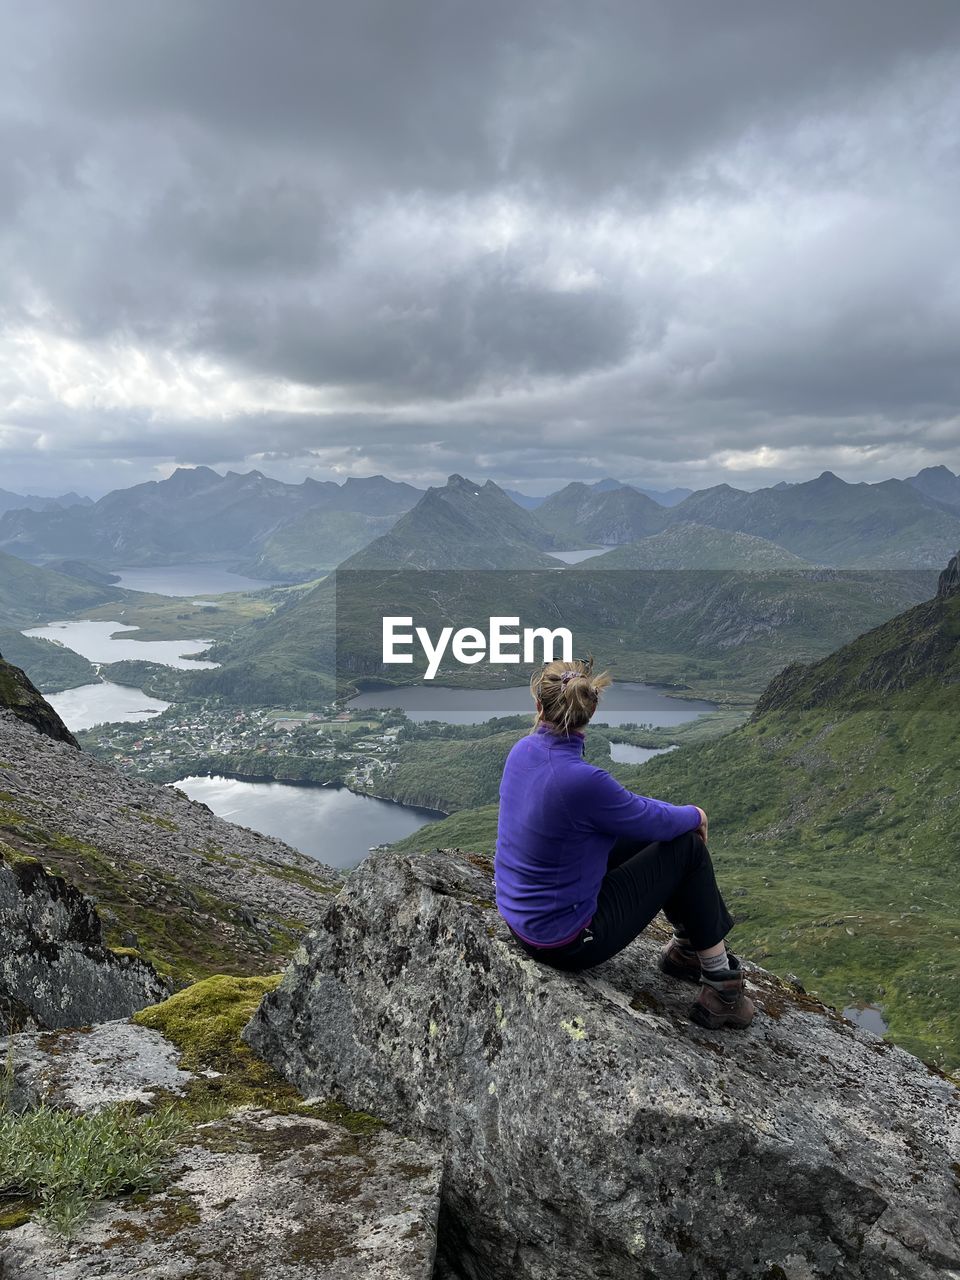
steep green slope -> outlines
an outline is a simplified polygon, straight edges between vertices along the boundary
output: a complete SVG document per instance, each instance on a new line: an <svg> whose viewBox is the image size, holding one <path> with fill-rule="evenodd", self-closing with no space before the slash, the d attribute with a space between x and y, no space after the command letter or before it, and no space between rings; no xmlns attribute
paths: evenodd
<svg viewBox="0 0 960 1280"><path fill-rule="evenodd" d="M429 489L417 505L403 515L390 531L343 563L344 569L440 569L463 568L478 569L559 568L543 551L556 545L552 536L490 480L481 486L458 475L451 475L445 486Z"/></svg>
<svg viewBox="0 0 960 1280"><path fill-rule="evenodd" d="M306 580L329 570L370 543L390 529L398 519L396 515L372 515L360 512L314 509L306 512L294 521L282 527L266 541L260 554L254 559L240 566L240 571L256 578Z"/></svg>
<svg viewBox="0 0 960 1280"><path fill-rule="evenodd" d="M116 588L83 582L48 569L36 566L18 557L0 552L0 626L7 628L23 628L70 615L76 611L123 598L123 592Z"/></svg>
<svg viewBox="0 0 960 1280"><path fill-rule="evenodd" d="M574 482L546 499L534 512L536 520L567 547L576 548L593 545L617 545L632 542L663 529L669 520L668 511L650 497L629 486L612 488L591 486L578 482Z"/></svg>
<svg viewBox="0 0 960 1280"><path fill-rule="evenodd" d="M809 567L807 561L765 538L684 522L675 525L661 532L618 547L613 550L584 562L584 570L625 569L760 569Z"/></svg>

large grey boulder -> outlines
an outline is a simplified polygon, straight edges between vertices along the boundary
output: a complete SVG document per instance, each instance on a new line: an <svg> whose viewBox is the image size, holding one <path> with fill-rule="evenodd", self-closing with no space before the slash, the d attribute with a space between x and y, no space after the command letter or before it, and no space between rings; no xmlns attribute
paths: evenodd
<svg viewBox="0 0 960 1280"><path fill-rule="evenodd" d="M0 844L0 1033L33 1027L52 1028L83 1025L123 1017L170 995L170 986L149 963L135 955L118 953L103 944L101 922L91 901L59 876L48 873L37 859L19 856L10 846Z"/></svg>
<svg viewBox="0 0 960 1280"><path fill-rule="evenodd" d="M926 1280L960 1276L960 1098L953 1085L918 1061L756 967L748 972L761 1012L747 1032L710 1033L684 1016L693 990L658 974L656 937L642 937L609 962L577 976L536 963L514 942L494 909L490 864L474 854L403 855L376 852L352 874L301 944L277 991L267 996L244 1033L246 1041L307 1094L330 1094L380 1115L408 1134L429 1136L446 1147L437 1275L475 1280L766 1280Z"/></svg>

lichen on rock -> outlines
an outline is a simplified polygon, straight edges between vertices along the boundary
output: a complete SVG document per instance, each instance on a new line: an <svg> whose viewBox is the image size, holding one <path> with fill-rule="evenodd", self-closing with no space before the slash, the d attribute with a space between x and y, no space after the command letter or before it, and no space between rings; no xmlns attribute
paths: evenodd
<svg viewBox="0 0 960 1280"><path fill-rule="evenodd" d="M477 905L493 898L489 870L457 852L409 855L386 851L372 854L330 901L275 991L268 994L244 1033L245 1040L306 1094L330 1094L445 1147L445 1172L437 1276L490 1280L725 1280L933 1280L960 1269L960 1201L952 1168L960 1150L960 1097L950 1081L754 965L747 974L761 1012L746 1032L708 1032L685 1018L691 990L659 974L657 938L642 936L612 960L574 976L543 966L521 950L493 909Z"/></svg>

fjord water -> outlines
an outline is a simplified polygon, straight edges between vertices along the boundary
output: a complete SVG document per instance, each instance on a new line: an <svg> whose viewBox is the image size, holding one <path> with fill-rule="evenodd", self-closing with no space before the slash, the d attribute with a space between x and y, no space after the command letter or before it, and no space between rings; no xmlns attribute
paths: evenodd
<svg viewBox="0 0 960 1280"><path fill-rule="evenodd" d="M25 630L23 635L36 636L58 642L80 654L91 662L104 663L126 660L150 661L181 669L210 669L216 667L217 663L196 659L189 656L204 650L213 642L209 639L193 639L154 641L143 641L130 638L138 629L122 622L110 621L80 620L76 621L58 621Z"/></svg>
<svg viewBox="0 0 960 1280"><path fill-rule="evenodd" d="M81 620L54 622L24 631L26 636L37 636L60 643L96 664L131 659L149 661L181 669L211 669L219 664L190 657L208 647L210 640L141 641L129 638L138 628L125 626L122 622ZM145 720L165 709L170 704L151 697L138 688L105 681L90 684L47 695L47 699L71 730L84 730L99 724Z"/></svg>
<svg viewBox="0 0 960 1280"><path fill-rule="evenodd" d="M166 709L171 704L152 697L140 689L108 682L81 686L44 696L71 731L84 730L103 723L131 723L149 719Z"/></svg>
<svg viewBox="0 0 960 1280"><path fill-rule="evenodd" d="M192 799L207 804L214 813L227 820L277 838L329 865L348 869L360 864L372 847L400 839L442 816L437 812L357 794L343 788L242 781L221 776L189 776L173 784Z"/></svg>
<svg viewBox="0 0 960 1280"><path fill-rule="evenodd" d="M229 571L217 564L185 564L181 565L140 567L136 566L119 567L116 572L119 576L118 587L174 597L210 596L230 592L259 591L273 584Z"/></svg>
<svg viewBox="0 0 960 1280"><path fill-rule="evenodd" d="M410 719L417 722L433 720L458 724L482 723L490 718L532 713L534 705L527 685L492 689L462 689L435 685L421 684L364 692L347 704L351 710L401 708ZM617 682L605 690L593 722L610 726L629 724L678 725L715 709L710 702L669 697L650 686L635 682Z"/></svg>
<svg viewBox="0 0 960 1280"><path fill-rule="evenodd" d="M617 763L628 763L635 764L642 763L656 756L676 749L674 745L663 748L645 748L626 743L611 742L610 747L611 760Z"/></svg>

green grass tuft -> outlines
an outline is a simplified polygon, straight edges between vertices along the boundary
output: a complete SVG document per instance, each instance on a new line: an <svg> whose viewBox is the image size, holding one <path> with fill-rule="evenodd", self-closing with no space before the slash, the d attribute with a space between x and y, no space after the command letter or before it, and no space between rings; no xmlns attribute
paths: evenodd
<svg viewBox="0 0 960 1280"><path fill-rule="evenodd" d="M0 1197L31 1201L35 1206L34 1215L59 1234L70 1237L88 1214L92 1205L98 1200L124 1194L155 1191L162 1184L165 1166L173 1151L176 1138L188 1123L173 1107L166 1106L141 1116L130 1103L119 1103L91 1113L77 1113L43 1104L22 1114L0 1113ZM23 1222L27 1210L18 1204L7 1227Z"/></svg>

